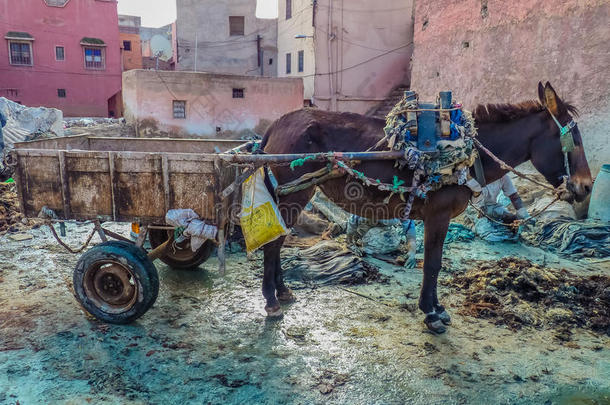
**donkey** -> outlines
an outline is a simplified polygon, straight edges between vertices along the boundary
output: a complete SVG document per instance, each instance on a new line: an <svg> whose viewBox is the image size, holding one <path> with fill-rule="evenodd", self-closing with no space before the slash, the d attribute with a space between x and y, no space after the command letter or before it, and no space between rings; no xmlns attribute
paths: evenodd
<svg viewBox="0 0 610 405"><path fill-rule="evenodd" d="M561 199L582 201L591 191L592 181L579 130L571 114L577 115L576 109L559 98L548 81L545 86L539 83L539 101L528 101L517 104L500 104L480 105L474 110L479 142L512 168L529 160L553 187L558 188L567 177L567 187ZM264 136L261 147L264 153L275 154L357 151L365 151L376 145L384 135L385 121L352 113L339 113L310 109L304 109L287 114L272 124ZM452 320L437 298L437 280L441 265L443 246L450 220L465 211L472 192L467 186L451 185L429 193L426 200L415 198L409 218L423 220L425 224L423 281L419 299L419 308L425 315L424 322L433 333L443 333ZM388 198L389 193L373 187L361 186L357 179L347 176L331 179L319 185L325 195L339 206L351 213L368 218L385 219L401 217L405 204L398 194ZM279 253L285 238L280 238L264 246L264 272L262 292L266 302L265 309L269 317L282 316L281 302L291 302L294 298L292 291L284 284ZM413 171L395 168L394 161L361 161L353 168L385 183L392 183L394 176L411 185ZM313 187L283 196L279 199L278 206L287 226L291 227L314 193ZM294 170L285 166L270 166L279 184L290 182L303 175L324 168L324 163L309 161ZM491 183L507 173L491 157L480 151L486 182ZM561 151L560 132L570 132L576 146L566 155Z"/></svg>

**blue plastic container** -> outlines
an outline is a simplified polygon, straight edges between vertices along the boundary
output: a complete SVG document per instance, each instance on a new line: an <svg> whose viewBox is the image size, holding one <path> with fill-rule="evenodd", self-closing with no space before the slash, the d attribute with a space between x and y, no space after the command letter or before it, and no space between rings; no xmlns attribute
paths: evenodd
<svg viewBox="0 0 610 405"><path fill-rule="evenodd" d="M603 221L610 222L610 164L604 164L602 167L595 180L593 187L588 213L589 218Z"/></svg>

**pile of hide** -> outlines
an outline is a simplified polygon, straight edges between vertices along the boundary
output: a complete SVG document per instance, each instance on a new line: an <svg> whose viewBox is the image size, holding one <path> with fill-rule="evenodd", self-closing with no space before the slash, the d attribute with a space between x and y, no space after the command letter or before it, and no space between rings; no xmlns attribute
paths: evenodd
<svg viewBox="0 0 610 405"><path fill-rule="evenodd" d="M381 276L377 268L363 260L337 242L328 239L304 250L298 250L289 256L282 259L282 266L285 278L291 282L291 287L302 288L314 286L331 285L339 284L350 285L362 284L367 282L380 280Z"/></svg>
<svg viewBox="0 0 610 405"><path fill-rule="evenodd" d="M603 258L610 256L610 224L597 221L585 221L562 217L539 220L534 225L530 224L523 229L520 236L528 243L570 258L576 260L584 257Z"/></svg>
<svg viewBox="0 0 610 405"><path fill-rule="evenodd" d="M413 124L409 119L405 110L415 110L419 107L417 100L408 100L405 96L387 115L385 132L389 147L394 150L405 150L405 161L399 161L400 167L406 166L415 170L416 176L420 178L419 182L422 186L417 194L419 198L424 198L427 191L437 190L445 185L456 184L464 185L468 179L469 170L478 155L472 139L477 133L474 120L470 112L460 109L451 111L451 135L449 139L438 139L436 152L423 152L417 149L417 142L410 130Z"/></svg>

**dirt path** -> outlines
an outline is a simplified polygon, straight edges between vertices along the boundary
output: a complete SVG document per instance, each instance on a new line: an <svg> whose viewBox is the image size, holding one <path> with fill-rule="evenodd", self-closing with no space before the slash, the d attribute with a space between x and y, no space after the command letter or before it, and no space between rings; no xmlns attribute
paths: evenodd
<svg viewBox="0 0 610 405"><path fill-rule="evenodd" d="M31 230L34 239L18 242L0 237L0 403L133 404L155 403L344 404L368 403L389 404L503 403L610 404L610 337L574 327L570 341L559 340L552 329L524 326L519 330L457 313L463 297L451 294L448 286L441 287L442 298L452 313L455 322L446 335L436 337L426 332L420 313L416 309L421 270L404 270L373 259L390 281L343 289L336 286L296 290L298 301L286 308L283 320L266 321L260 289L262 256L249 261L244 254L230 254L227 277L216 276L216 259L211 259L199 272L174 271L156 261L162 284L157 304L133 326L106 325L87 318L70 293L71 273L78 257L62 252L45 228ZM508 255L523 257L554 267L566 267L579 275L610 274L610 270L602 265L581 266L521 245L491 245L460 242L447 246L444 278L472 264L472 260L488 260ZM70 243L85 237L90 228L69 226ZM127 231L126 225L116 224L113 229Z"/></svg>

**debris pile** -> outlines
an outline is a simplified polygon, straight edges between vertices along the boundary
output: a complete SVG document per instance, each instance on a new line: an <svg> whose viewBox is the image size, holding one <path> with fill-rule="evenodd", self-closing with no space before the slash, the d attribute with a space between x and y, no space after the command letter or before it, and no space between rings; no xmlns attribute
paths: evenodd
<svg viewBox="0 0 610 405"><path fill-rule="evenodd" d="M15 184L13 183L0 183L0 235L1 235L7 232L13 232L22 230L23 226L22 222L23 217L18 208L18 201Z"/></svg>
<svg viewBox="0 0 610 405"><path fill-rule="evenodd" d="M89 118L86 117L82 118L67 118L64 122L64 128L81 127L89 127L99 125L110 125L126 123L124 118L114 119L116 118L107 118L93 117Z"/></svg>
<svg viewBox="0 0 610 405"><path fill-rule="evenodd" d="M610 277L599 275L584 277L573 275L564 269L560 270L545 268L526 260L510 257L494 262L481 262L477 268L454 276L449 283L451 287L459 289L465 296L460 313L480 318L488 318L498 325L505 325L512 329L519 329L523 326L528 326L559 329L558 339L569 340L570 327L576 326L590 329L610 336Z"/></svg>
<svg viewBox="0 0 610 405"><path fill-rule="evenodd" d="M69 118L64 121L65 133L68 136L85 135L115 137L135 137L135 130L133 126L126 123L125 118L100 118L94 117L92 118Z"/></svg>

